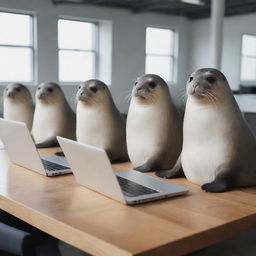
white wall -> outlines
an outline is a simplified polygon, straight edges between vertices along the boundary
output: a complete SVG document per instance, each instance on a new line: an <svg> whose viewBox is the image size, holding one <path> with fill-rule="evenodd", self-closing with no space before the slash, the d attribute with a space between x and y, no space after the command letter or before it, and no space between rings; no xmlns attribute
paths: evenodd
<svg viewBox="0 0 256 256"><path fill-rule="evenodd" d="M57 20L60 15L75 17L79 17L91 19L112 21L112 69L110 66L111 74L111 83L110 88L115 101L118 107L122 112L126 112L128 108L128 103L125 98L132 87L134 79L144 73L145 59L145 30L147 25L165 26L176 29L179 35L179 53L178 65L177 84L171 87L176 101L180 101L178 96L184 88L185 83L187 79L187 69L188 58L187 54L188 32L188 20L182 17L177 17L152 13L138 14L133 14L128 10L109 8L96 7L96 6L68 4L57 5L53 5L50 0L22 0L16 1L4 0L0 0L0 8L7 8L19 10L26 10L34 12L37 17L38 31L37 29L38 41L38 82L47 81L53 81L58 82L57 27ZM64 91L67 96L70 103L74 108L75 104L74 97L77 87L73 86L65 86ZM35 88L31 88L33 93ZM2 87L0 93L2 94Z"/></svg>
<svg viewBox="0 0 256 256"><path fill-rule="evenodd" d="M222 71L226 76L233 90L238 90L240 82L240 69L241 47L241 42L242 34L248 33L256 35L256 14L248 14L244 15L229 17L225 17L224 22L224 28L222 66ZM202 19L202 20L191 21L190 31L190 35L189 56L189 73L199 68L208 67L210 62L209 55L209 35L210 19Z"/></svg>

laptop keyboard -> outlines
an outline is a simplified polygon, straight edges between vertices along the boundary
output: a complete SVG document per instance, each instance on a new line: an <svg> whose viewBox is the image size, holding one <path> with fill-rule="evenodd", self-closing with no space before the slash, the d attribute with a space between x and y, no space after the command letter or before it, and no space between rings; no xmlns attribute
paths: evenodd
<svg viewBox="0 0 256 256"><path fill-rule="evenodd" d="M48 171L53 171L64 170L69 169L68 167L58 164L42 159L43 164L45 169Z"/></svg>
<svg viewBox="0 0 256 256"><path fill-rule="evenodd" d="M159 193L159 192L155 190L144 186L137 183L121 177L119 176L117 176L118 181L122 190L123 190L125 196L132 197L133 197L150 194Z"/></svg>

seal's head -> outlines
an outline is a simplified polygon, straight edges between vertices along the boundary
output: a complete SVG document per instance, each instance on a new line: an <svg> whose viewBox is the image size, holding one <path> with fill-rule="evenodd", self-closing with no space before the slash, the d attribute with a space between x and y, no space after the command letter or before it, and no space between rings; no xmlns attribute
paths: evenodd
<svg viewBox="0 0 256 256"><path fill-rule="evenodd" d="M25 101L23 102L32 101L32 98L30 93L28 89L23 85L19 83L15 83L7 86L4 91L4 98L10 100L14 102L20 102Z"/></svg>
<svg viewBox="0 0 256 256"><path fill-rule="evenodd" d="M44 82L40 84L39 85L36 92L36 100L42 103L48 104L57 102L58 100L58 98L64 98L63 92L62 91L60 87L56 83L48 82Z"/></svg>
<svg viewBox="0 0 256 256"><path fill-rule="evenodd" d="M205 69L200 69L191 74L187 82L187 91L188 97L192 97L200 101L205 102L213 102L220 98L222 93L226 90L230 90L229 86L225 77L219 70L210 68L203 68Z"/></svg>
<svg viewBox="0 0 256 256"><path fill-rule="evenodd" d="M147 74L140 77L135 81L134 86L132 92L132 97L139 101L141 103L150 104L161 100L161 97L168 94L169 96L169 92L168 87L165 81L159 76L152 74Z"/></svg>
<svg viewBox="0 0 256 256"><path fill-rule="evenodd" d="M90 79L92 80L89 80L80 84L76 95L77 101L82 102L85 104L89 105L98 104L105 102L107 101L105 100L111 98L111 95L108 88L106 84L99 80L94 79Z"/></svg>

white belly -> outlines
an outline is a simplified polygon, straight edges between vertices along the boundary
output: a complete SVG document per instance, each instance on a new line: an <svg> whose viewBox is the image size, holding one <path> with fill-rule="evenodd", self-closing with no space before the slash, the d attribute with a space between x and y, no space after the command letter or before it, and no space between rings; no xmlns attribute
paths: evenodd
<svg viewBox="0 0 256 256"><path fill-rule="evenodd" d="M225 135L229 128L230 124L227 124L226 120L221 118L220 112L215 109L209 109L205 108L201 110L194 109L193 106L187 105L184 123L184 131L183 146L181 158L183 168L185 175L189 181L201 185L205 183L212 182L216 176L216 168L225 163L229 157L230 153L229 147L229 142L226 135Z"/></svg>
<svg viewBox="0 0 256 256"><path fill-rule="evenodd" d="M226 155L226 151L224 146L223 148L223 143L215 143L215 145L208 143L209 142L203 143L199 142L197 146L195 146L196 142L192 143L188 143L188 145L184 146L182 153L181 159L184 172L188 180L194 183L201 185L205 183L211 182L215 179L216 175L216 170L220 165L225 163Z"/></svg>
<svg viewBox="0 0 256 256"><path fill-rule="evenodd" d="M127 146L129 157L134 166L138 166L143 165L148 159L154 155L157 149L162 142L162 137L159 131L163 131L164 127L163 119L163 115L166 115L160 110L164 108L154 106L144 107L140 107L135 105L135 103L131 103L128 115L127 122Z"/></svg>
<svg viewBox="0 0 256 256"><path fill-rule="evenodd" d="M77 122L76 131L77 141L86 144L102 148L106 148L109 144L111 133L113 133L111 123L109 119L107 119L105 114L101 110L96 107L89 108L82 106L81 107L78 102L77 111Z"/></svg>
<svg viewBox="0 0 256 256"><path fill-rule="evenodd" d="M36 143L40 143L53 136L61 135L59 133L62 127L63 123L61 111L55 106L56 107L49 106L45 106L37 105L35 111L32 132L32 133Z"/></svg>
<svg viewBox="0 0 256 256"><path fill-rule="evenodd" d="M33 116L33 106L28 105L24 104L17 104L11 103L6 100L5 99L4 106L4 118L7 119L15 121L27 123L26 124L29 130L31 130L32 126Z"/></svg>

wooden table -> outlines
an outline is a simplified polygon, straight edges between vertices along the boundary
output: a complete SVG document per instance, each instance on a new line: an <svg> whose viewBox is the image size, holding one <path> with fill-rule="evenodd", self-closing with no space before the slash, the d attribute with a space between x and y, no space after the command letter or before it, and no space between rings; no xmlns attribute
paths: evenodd
<svg viewBox="0 0 256 256"><path fill-rule="evenodd" d="M185 178L173 179L172 182L188 187L190 191L189 195L133 206L126 206L76 184L73 175L70 175L48 178L20 167L12 165L8 169L8 162L4 150L0 150L0 208L55 237L94 255L110 256L145 255L151 256L172 255L182 255L220 241L246 230L256 228L256 188L247 188L219 194L211 194L202 191L199 186L189 183ZM132 167L130 163L112 165L115 170L124 170ZM42 150L41 153L48 153L55 152L56 148L49 150Z"/></svg>

